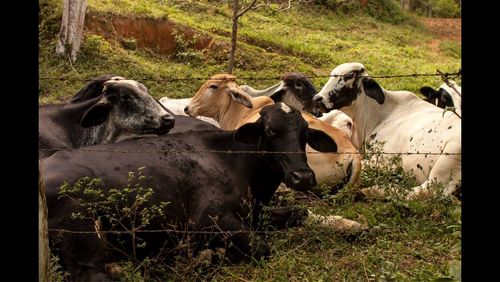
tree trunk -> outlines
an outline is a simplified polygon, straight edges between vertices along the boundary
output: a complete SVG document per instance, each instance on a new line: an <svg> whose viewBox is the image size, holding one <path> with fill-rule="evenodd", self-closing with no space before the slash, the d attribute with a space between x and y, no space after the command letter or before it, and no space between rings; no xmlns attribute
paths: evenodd
<svg viewBox="0 0 500 282"><path fill-rule="evenodd" d="M48 239L48 231L47 206L45 194L45 189L43 181L39 171L39 282L49 282L49 275L50 255Z"/></svg>
<svg viewBox="0 0 500 282"><path fill-rule="evenodd" d="M237 39L238 17L239 7L239 0L234 0L233 5L233 11L232 26L231 43L231 47L229 60L228 69L228 73L232 74L233 70L234 70L235 58L236 47Z"/></svg>
<svg viewBox="0 0 500 282"><path fill-rule="evenodd" d="M60 32L56 48L56 54L63 56L70 54L70 57L73 62L76 60L78 51L79 51L82 39L85 15L87 4L87 0L64 0L64 8Z"/></svg>

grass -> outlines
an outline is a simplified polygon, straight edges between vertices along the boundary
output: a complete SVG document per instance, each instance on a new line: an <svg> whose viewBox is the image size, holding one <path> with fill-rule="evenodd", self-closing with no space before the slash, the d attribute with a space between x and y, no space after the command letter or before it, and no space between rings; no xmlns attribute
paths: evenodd
<svg viewBox="0 0 500 282"><path fill-rule="evenodd" d="M272 234L267 238L272 248L272 256L267 260L244 265L224 265L195 270L189 267L192 263L186 258L171 267L164 280L271 281L426 281L456 275L456 261L460 260L460 246L461 206L456 200L444 199L423 202L377 201L355 201L352 193L342 191L337 195L328 197L323 201L309 202L309 207L321 215L336 214L368 225L370 230L358 236L343 236L308 225L283 233ZM262 10L253 11L242 17L240 23L236 75L240 77L277 77L288 71L300 71L310 75L328 75L337 64L355 61L363 62L371 75L386 75L420 73L433 73L438 69L444 72L454 72L461 66L461 44L451 41L442 41L438 52L430 45L436 38L416 21L407 21L397 25L378 20L360 11L354 11L344 14L312 5L295 5L289 10L278 13ZM226 70L230 40L231 12L228 6L214 1L88 0L88 13L101 13L105 16L122 15L169 19L213 36L222 48L202 51L190 50L188 55L164 56L143 48L124 48L121 44L87 32L77 61L71 65L67 58L56 57L54 53L62 12L62 2L55 0L41 0L40 5L40 77L90 78L106 73L113 73L141 81L147 86L154 97L191 97L204 81L151 81L142 78L158 79L172 77L207 77ZM40 79L40 104L59 102L73 95L84 83L80 80L52 80ZM440 77L404 78L380 79L379 83L386 89L418 91L422 85L441 85ZM377 172L364 168L363 185L371 185L377 175L376 182L394 181L394 169ZM239 79L240 83L262 88L278 82L274 80ZM328 78L314 78L313 82L319 90ZM396 175L404 185L411 183L405 176Z"/></svg>
<svg viewBox="0 0 500 282"><path fill-rule="evenodd" d="M359 12L343 15L314 6L299 5L285 12L275 13L264 10L251 11L240 19L236 75L240 77L264 76L277 77L288 71L300 71L310 75L328 75L335 66L341 63L355 61L363 62L371 75L381 75L423 73L433 73L438 69L445 72L454 72L460 67L459 46L445 45L444 51L436 53L429 46L433 36L417 23L408 23L396 25L378 21L371 17ZM78 60L71 66L67 59L54 56L55 42L60 23L61 5L53 0L45 0L41 2L40 65L40 76L89 78L107 72L112 72L132 78L197 77L206 77L226 70L230 39L230 11L227 5L214 5L204 1L134 1L130 0L114 1L89 1L88 13L109 13L120 15L148 16L160 19L166 17L176 22L188 25L212 36L222 44L222 50L208 50L197 54L200 59L192 60L173 60L145 49L131 50L123 48L119 42L109 42L95 35L86 34ZM73 95L81 86L83 81L58 81L40 80L40 103L56 102ZM187 97L192 96L204 81L200 80L192 83L145 81L153 96ZM404 89L416 92L423 85L441 85L440 77L385 79L379 83L386 89ZM277 82L274 80L239 81L257 87L264 87ZM328 78L315 78L313 82L319 90Z"/></svg>

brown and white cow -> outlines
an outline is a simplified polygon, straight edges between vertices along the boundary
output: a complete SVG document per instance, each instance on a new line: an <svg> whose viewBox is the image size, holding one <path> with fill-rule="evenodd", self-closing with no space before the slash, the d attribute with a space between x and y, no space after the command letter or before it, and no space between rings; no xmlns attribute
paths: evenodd
<svg viewBox="0 0 500 282"><path fill-rule="evenodd" d="M188 104L185 109L186 114L193 116L204 116L213 118L219 123L222 129L229 130L233 130L238 128L245 124L258 120L260 116L259 111L263 106L275 104L271 98L265 96L255 97L251 97L236 84L234 76L227 74L216 74L204 83ZM333 127L326 123L313 117L311 114L302 112L302 116L308 123L310 128L321 130L328 134L337 143L338 149L338 154L320 154L309 146L306 146L308 163L315 172L316 178L318 184L326 184L334 186L338 184L354 184L358 182L361 168L361 158L356 148L353 146L348 137L343 131ZM286 113L292 109L289 106L281 102L281 107ZM276 133L268 131L269 136Z"/></svg>

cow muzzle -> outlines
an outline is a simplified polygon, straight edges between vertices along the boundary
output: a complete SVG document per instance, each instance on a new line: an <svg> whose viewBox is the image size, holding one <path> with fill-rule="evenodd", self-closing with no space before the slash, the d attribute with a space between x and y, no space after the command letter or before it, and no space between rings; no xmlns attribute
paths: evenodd
<svg viewBox="0 0 500 282"><path fill-rule="evenodd" d="M315 95L313 98L313 101L314 105L320 112L325 113L329 112L331 110L327 108L324 101L324 97L319 95Z"/></svg>
<svg viewBox="0 0 500 282"><path fill-rule="evenodd" d="M303 191L311 189L312 187L316 185L316 180L315 175L313 171L309 169L303 169L299 170L296 170L291 172L286 175L285 180L285 184L290 187L300 191Z"/></svg>
<svg viewBox="0 0 500 282"><path fill-rule="evenodd" d="M164 134L168 133L168 131L174 127L175 123L175 118L172 116L168 114L161 116L160 121L160 126L156 129L155 130L155 134L161 135Z"/></svg>

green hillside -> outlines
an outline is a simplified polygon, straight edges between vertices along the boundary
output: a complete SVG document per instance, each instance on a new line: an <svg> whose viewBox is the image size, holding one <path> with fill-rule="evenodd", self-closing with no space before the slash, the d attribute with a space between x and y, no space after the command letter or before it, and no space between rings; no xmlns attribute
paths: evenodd
<svg viewBox="0 0 500 282"><path fill-rule="evenodd" d="M288 71L299 71L311 75L328 75L337 64L355 61L362 62L371 75L386 75L420 73L433 73L438 69L445 72L456 72L460 66L460 43L444 41L438 53L432 47L433 35L413 19L397 25L379 21L358 10L344 14L316 5L295 5L289 10L277 13L264 9L253 10L242 17L240 23L235 75L242 77L278 77ZM206 34L214 38L217 48L209 48L201 51L184 47L181 35L178 40L181 44L175 54L168 56L160 55L148 48L124 48L124 44L116 40L107 41L87 30L79 58L72 66L67 59L55 57L54 53L57 33L60 27L61 1L43 0L40 4L41 8L40 39L40 77L60 77L87 78L110 72L135 79L146 78L185 77L207 77L226 70L229 53L231 24L231 12L227 4L216 4L212 1L136 1L130 0L108 1L89 0L88 14L106 18L127 16L132 21L136 18L151 17L157 19L169 19L177 23L191 27L200 34ZM193 83L147 81L147 85L155 97L191 97L204 81L200 80ZM64 81L40 80L40 103L57 101L59 97L71 96L81 85L82 81ZM379 83L387 89L405 89L416 92L425 83L437 85L442 83L439 77L385 79ZM275 80L259 80L251 81L239 80L243 83L262 87L278 82ZM317 78L313 81L319 90L328 78Z"/></svg>

